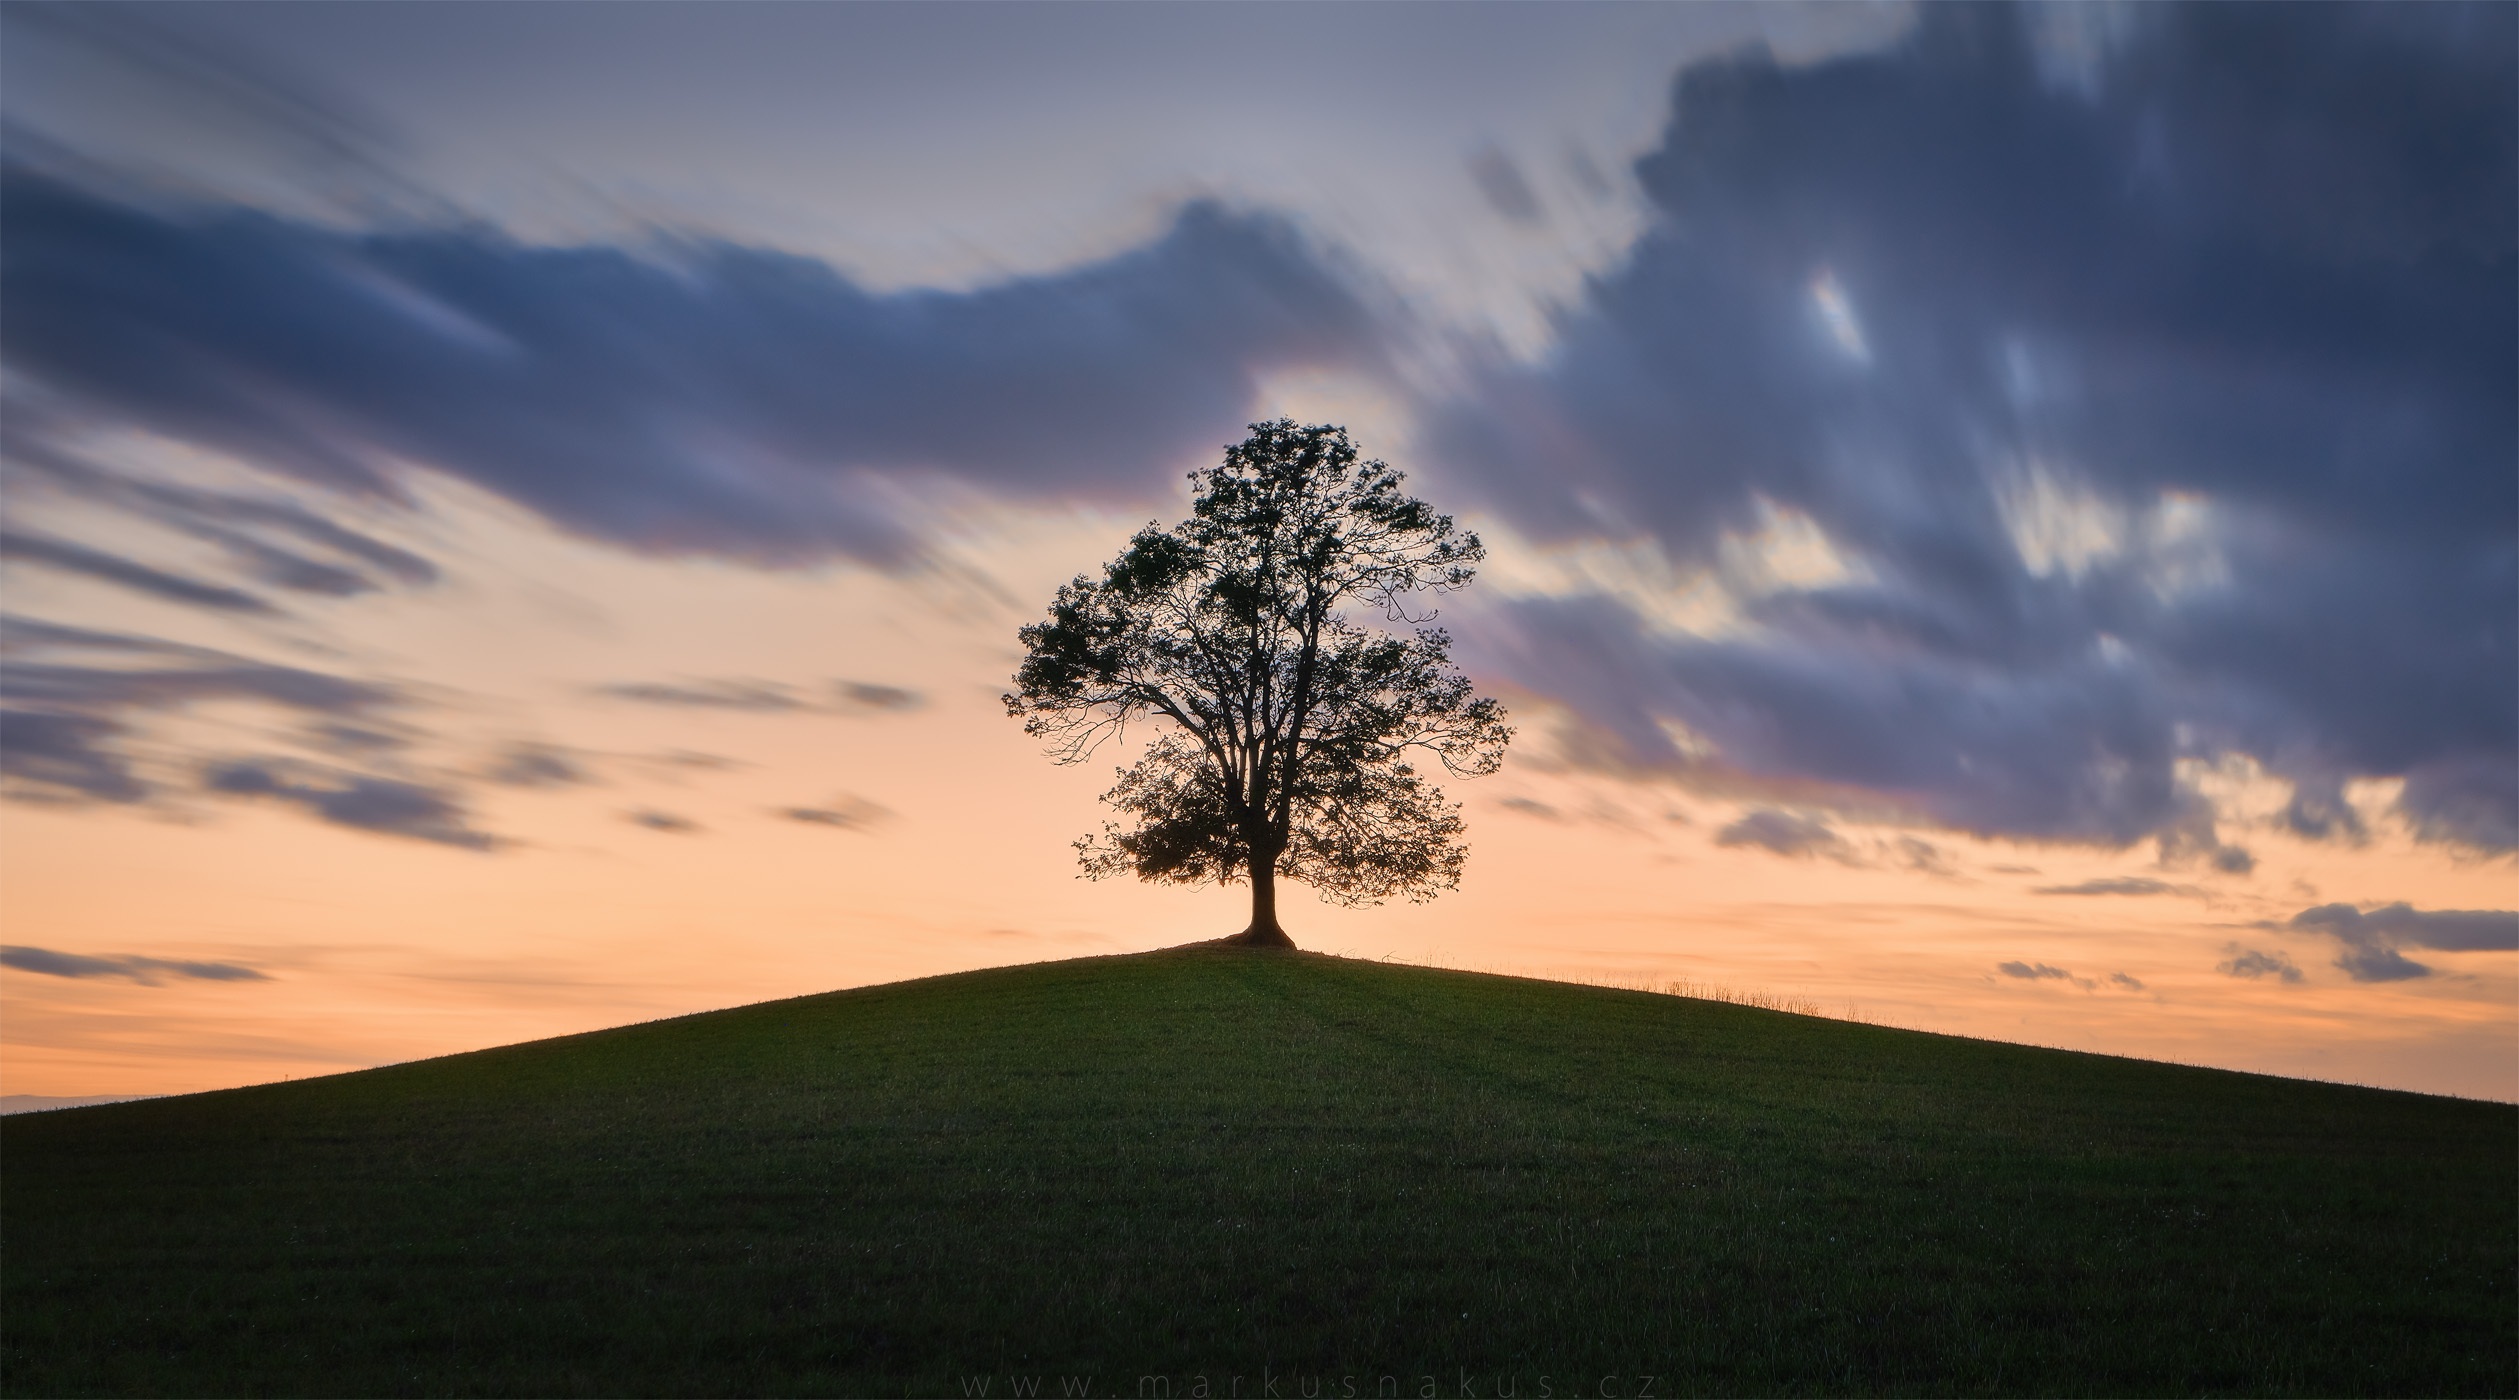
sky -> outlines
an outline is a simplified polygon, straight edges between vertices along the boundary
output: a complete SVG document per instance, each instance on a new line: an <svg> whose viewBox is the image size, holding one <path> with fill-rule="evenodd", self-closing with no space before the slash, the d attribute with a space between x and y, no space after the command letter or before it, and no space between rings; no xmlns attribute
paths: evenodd
<svg viewBox="0 0 2519 1400"><path fill-rule="evenodd" d="M1457 894L1358 911L1280 895L1297 943L1344 956L1745 997L1894 1026L2471 1097L2519 1099L2519 18L2508 5L1843 5L33 5L0 9L0 1092L55 1097L173 1093L299 1077L909 976L1178 944L1239 929L1246 893L1079 880L1073 850L1124 752L1061 768L1004 715L1020 627L1145 523L1186 513L1186 476L1263 418L1336 423L1489 545L1480 581L1442 606L1464 667L1519 731L1503 772L1462 785L1472 857Z"/></svg>

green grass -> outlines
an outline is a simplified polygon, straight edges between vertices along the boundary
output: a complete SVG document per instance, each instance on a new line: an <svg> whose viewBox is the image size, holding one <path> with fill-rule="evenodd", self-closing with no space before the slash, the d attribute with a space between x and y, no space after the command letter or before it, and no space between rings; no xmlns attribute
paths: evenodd
<svg viewBox="0 0 2519 1400"><path fill-rule="evenodd" d="M14 1118L0 1130L0 1384L10 1393L680 1393L1019 1394L1018 1382L1134 1397L1147 1375L1211 1395L1437 1393L1560 1395L1779 1391L2505 1393L2519 1389L2519 1109L1979 1042L1670 997L1277 953L1194 948L984 972L819 996L311 1081Z"/></svg>

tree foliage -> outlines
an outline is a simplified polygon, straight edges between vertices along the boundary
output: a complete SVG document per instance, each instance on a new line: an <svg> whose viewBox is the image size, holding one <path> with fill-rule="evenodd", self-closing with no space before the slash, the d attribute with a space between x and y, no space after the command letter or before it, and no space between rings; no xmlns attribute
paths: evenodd
<svg viewBox="0 0 2519 1400"><path fill-rule="evenodd" d="M1077 843L1087 874L1179 882L1251 880L1255 904L1249 942L1284 943L1273 903L1278 873L1345 904L1372 904L1394 896L1423 901L1455 886L1464 860L1459 811L1428 778L1428 759L1460 777L1494 772L1511 734L1495 701L1478 697L1449 661L1450 636L1410 602L1468 585L1484 551L1477 537L1403 492L1400 472L1358 456L1341 427L1260 423L1217 467L1192 473L1194 513L1176 526L1143 528L1097 580L1082 576L1061 587L1045 620L1021 630L1027 653L1005 704L1061 763L1082 762L1134 721L1153 720L1162 730L1105 798L1124 819ZM1393 627L1359 626L1348 608L1371 608Z"/></svg>

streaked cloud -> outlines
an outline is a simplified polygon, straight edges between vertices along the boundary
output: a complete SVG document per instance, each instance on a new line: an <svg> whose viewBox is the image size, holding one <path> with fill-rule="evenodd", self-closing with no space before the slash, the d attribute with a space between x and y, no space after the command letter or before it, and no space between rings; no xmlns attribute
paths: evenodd
<svg viewBox="0 0 2519 1400"><path fill-rule="evenodd" d="M791 821L857 831L871 830L892 820L895 815L889 808L865 798L843 794L829 802L818 805L781 808L777 814Z"/></svg>
<svg viewBox="0 0 2519 1400"><path fill-rule="evenodd" d="M0 946L0 967L68 979L115 978L153 986L164 978L212 981L267 981L268 974L240 964L206 961L179 960L133 955L94 956L68 953L26 945Z"/></svg>
<svg viewBox="0 0 2519 1400"><path fill-rule="evenodd" d="M289 759L245 758L215 761L204 767L202 789L221 796L270 799L292 806L333 825L373 833L399 836L475 851L496 851L506 842L472 827L461 795L452 789L415 781L355 772Z"/></svg>
<svg viewBox="0 0 2519 1400"><path fill-rule="evenodd" d="M2489 7L2159 7L2105 43L2058 40L2042 7L1929 6L1906 44L1796 69L1751 52L1681 73L1665 138L1635 166L1659 220L1561 316L1546 356L1476 361L1456 397L1426 408L1425 441L1447 475L1549 559L1649 561L1651 568L1563 570L1552 586L1515 588L1494 636L1465 635L1483 665L1567 706L1595 733L1582 761L1726 791L1833 789L1854 805L1889 803L1956 830L2117 846L2160 836L2165 855L2244 875L2256 856L2213 835L2214 811L2178 777L2180 762L2245 753L2299 786L2290 831L2355 840L2342 782L2402 778L2395 808L2421 838L2494 853L2519 845L2519 544L2519 430L2507 408L2519 364L2506 310L2519 296L2519 93L2513 11ZM1756 592L1716 588L1727 545L1782 513L1802 520L1849 569Z"/></svg>
<svg viewBox="0 0 2519 1400"><path fill-rule="evenodd" d="M1753 846L1786 856L1830 855L1844 858L1850 855L1850 846L1822 818L1778 809L1760 809L1748 812L1716 833L1715 844L1722 846Z"/></svg>
<svg viewBox="0 0 2519 1400"><path fill-rule="evenodd" d="M0 284L12 310L0 338L13 370L53 404L39 446L94 428L141 429L359 497L402 500L409 468L442 472L520 503L564 529L645 552L789 564L846 556L889 567L917 557L920 525L885 479L938 476L1018 497L1127 499L1157 491L1244 421L1260 376L1286 367L1378 364L1389 336L1362 299L1283 219L1206 202L1187 206L1153 241L1088 266L956 292L873 293L821 261L721 241L661 239L649 246L530 247L478 224L354 233L229 206L172 208L14 165L0 175L0 233L12 250Z"/></svg>
<svg viewBox="0 0 2519 1400"><path fill-rule="evenodd" d="M596 688L596 693L606 698L667 707L775 713L805 710L809 704L792 687L761 681L694 679L667 683L631 682L608 684Z"/></svg>
<svg viewBox="0 0 2519 1400"><path fill-rule="evenodd" d="M277 610L264 599L245 591L164 571L76 542L11 530L0 532L0 560L36 565L104 582L157 599L225 612L271 616Z"/></svg>
<svg viewBox="0 0 2519 1400"><path fill-rule="evenodd" d="M497 758L484 775L488 781L510 787L549 789L583 785L594 781L594 775L578 757L565 750L543 744L520 744L512 746Z"/></svg>
<svg viewBox="0 0 2519 1400"><path fill-rule="evenodd" d="M2107 877L2088 880L2069 885L2037 887L2034 892L2041 895L2094 896L2200 895L2205 892L2197 888L2144 877Z"/></svg>

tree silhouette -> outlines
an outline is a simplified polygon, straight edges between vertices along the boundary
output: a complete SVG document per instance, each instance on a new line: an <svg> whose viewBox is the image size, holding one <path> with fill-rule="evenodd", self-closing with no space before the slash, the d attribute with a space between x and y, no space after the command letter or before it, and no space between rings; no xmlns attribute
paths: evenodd
<svg viewBox="0 0 2519 1400"><path fill-rule="evenodd" d="M1169 530L1149 523L1096 581L1082 576L1060 588L1046 620L1021 629L1027 652L1005 704L1062 764L1081 762L1139 718L1157 723L1160 733L1105 797L1128 821L1076 842L1086 874L1183 883L1250 880L1252 923L1231 942L1292 947L1276 916L1275 880L1283 874L1342 904L1367 905L1396 895L1422 902L1456 886L1465 855L1459 811L1417 766L1429 754L1456 776L1482 776L1498 768L1511 733L1495 701L1477 697L1449 660L1450 636L1407 610L1410 593L1442 593L1468 585L1484 550L1476 536L1401 491L1402 475L1379 461L1360 460L1342 427L1261 423L1214 468L1193 472L1193 515ZM1341 608L1369 605L1406 632L1357 626Z"/></svg>

